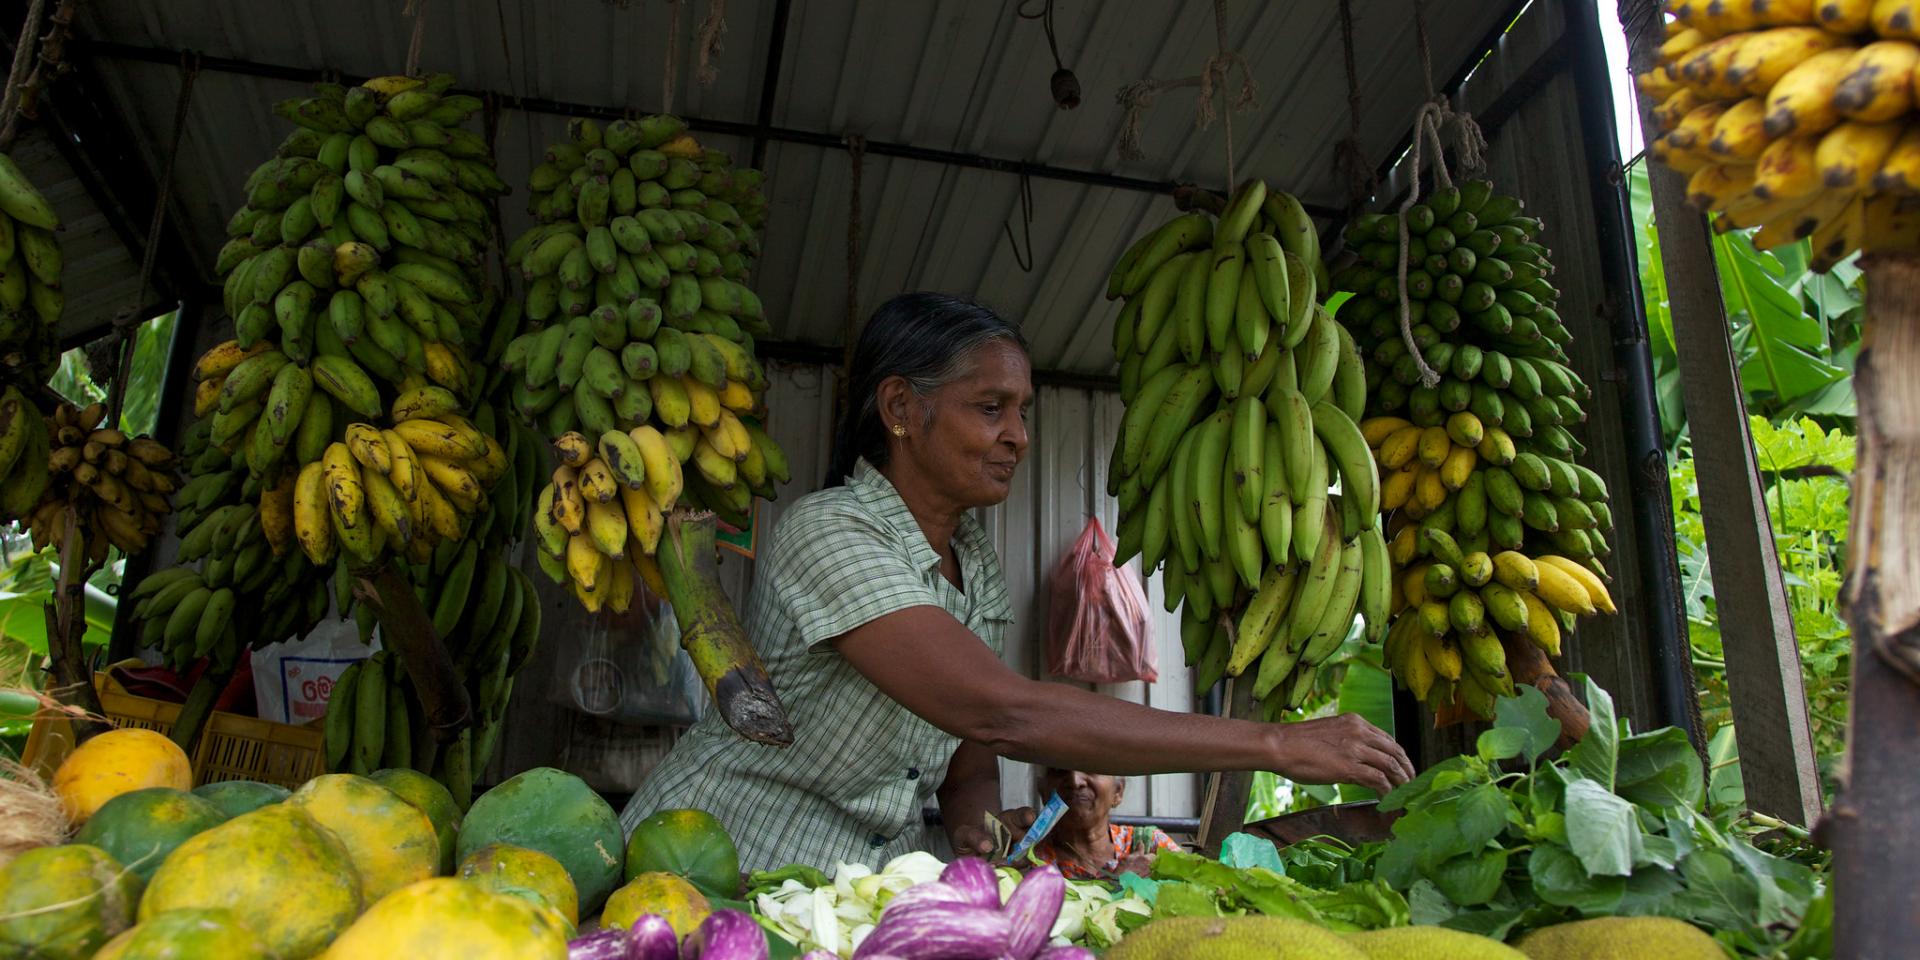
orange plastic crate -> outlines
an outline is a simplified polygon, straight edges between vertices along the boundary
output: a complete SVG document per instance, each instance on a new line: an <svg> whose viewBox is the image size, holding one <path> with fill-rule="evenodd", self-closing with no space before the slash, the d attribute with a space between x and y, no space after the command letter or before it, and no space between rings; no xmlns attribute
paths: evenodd
<svg viewBox="0 0 1920 960"><path fill-rule="evenodd" d="M273 783L293 789L324 772L324 735L318 723L307 726L293 726L217 711L211 714L190 763L196 784L242 779ZM182 705L131 695L105 674L96 674L95 682L105 714L116 728L139 727L170 735ZM47 778L72 751L73 737L71 724L66 718L40 718L31 729L21 761Z"/></svg>

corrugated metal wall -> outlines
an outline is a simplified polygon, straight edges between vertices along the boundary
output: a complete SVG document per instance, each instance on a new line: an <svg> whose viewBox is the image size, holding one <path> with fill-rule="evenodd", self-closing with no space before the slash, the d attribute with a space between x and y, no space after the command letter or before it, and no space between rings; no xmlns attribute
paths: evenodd
<svg viewBox="0 0 1920 960"><path fill-rule="evenodd" d="M1105 468L1122 410L1117 394L1048 387L1039 390L1030 419L1030 452L1006 504L983 511L981 517L1002 560L1017 615L1005 651L1008 664L1028 676L1041 677L1045 666L1047 576L1093 515L1112 532L1118 505L1105 494ZM495 778L538 764L573 769L610 791L630 790L668 742L656 731L624 729L558 707L537 693L550 687L551 659L538 655L521 681L494 771ZM820 484L830 443L834 372L822 367L783 365L774 370L768 403L774 412L770 431L791 457L794 482L781 491L781 500L764 506L761 519L772 530L784 508ZM1177 616L1165 612L1157 577L1146 585L1160 665L1159 682L1118 684L1100 688L1104 693L1183 713L1194 708L1190 676L1182 661ZM1118 812L1125 814L1190 817L1197 811L1196 778L1188 774L1135 779ZM592 618L540 576L547 602L548 638L567 636ZM1007 807L1033 803L1033 772L1028 765L1002 760L1002 798ZM723 553L720 578L736 605L743 602L751 585L752 563Z"/></svg>

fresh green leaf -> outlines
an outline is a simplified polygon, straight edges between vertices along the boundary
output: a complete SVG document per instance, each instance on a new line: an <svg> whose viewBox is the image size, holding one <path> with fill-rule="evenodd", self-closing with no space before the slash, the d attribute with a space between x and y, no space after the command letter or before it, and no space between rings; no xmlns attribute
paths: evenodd
<svg viewBox="0 0 1920 960"><path fill-rule="evenodd" d="M1589 874L1604 876L1626 876L1632 872L1638 845L1639 831L1632 804L1604 789L1593 779L1577 779L1566 786L1566 822L1569 847Z"/></svg>
<svg viewBox="0 0 1920 960"><path fill-rule="evenodd" d="M1461 912L1459 907L1443 893L1430 880L1420 879L1413 882L1407 893L1407 900L1410 911L1410 922L1415 925L1440 925Z"/></svg>
<svg viewBox="0 0 1920 960"><path fill-rule="evenodd" d="M1492 763L1522 755L1530 745L1530 733L1524 729L1509 727L1502 728L1496 727L1482 732L1476 742L1476 750L1481 760Z"/></svg>
<svg viewBox="0 0 1920 960"><path fill-rule="evenodd" d="M1468 850L1495 840L1505 829L1514 808L1504 791L1489 782L1471 789L1454 801L1453 819L1460 843Z"/></svg>
<svg viewBox="0 0 1920 960"><path fill-rule="evenodd" d="M1648 807L1697 809L1702 802L1704 791L1704 773L1698 756L1683 730L1669 727L1643 734L1627 737L1619 745L1615 793L1633 803Z"/></svg>
<svg viewBox="0 0 1920 960"><path fill-rule="evenodd" d="M1523 754L1531 764L1556 743L1561 733L1560 723L1547 713L1547 701L1543 693L1531 685L1518 686L1518 696L1499 698L1496 704L1495 729L1516 729L1526 732L1527 740Z"/></svg>
<svg viewBox="0 0 1920 960"><path fill-rule="evenodd" d="M1726 847L1735 863L1752 877L1757 894L1757 907L1754 920L1759 926L1791 925L1799 922L1816 891L1813 873L1803 865L1764 853L1743 840L1735 840Z"/></svg>
<svg viewBox="0 0 1920 960"><path fill-rule="evenodd" d="M1673 914L1674 899L1684 889L1674 872L1667 868L1645 867L1636 870L1631 877L1625 878L1623 894L1619 902L1611 911L1615 914L1625 916L1668 916Z"/></svg>
<svg viewBox="0 0 1920 960"><path fill-rule="evenodd" d="M1513 908L1462 911L1442 922L1441 926L1498 940L1505 939L1514 928L1521 925L1529 916L1530 911Z"/></svg>
<svg viewBox="0 0 1920 960"><path fill-rule="evenodd" d="M1614 913L1626 892L1626 878L1614 876L1592 876L1572 852L1558 845L1544 844L1534 848L1529 854L1527 866L1534 893L1547 903L1573 908L1588 916L1608 915Z"/></svg>
<svg viewBox="0 0 1920 960"><path fill-rule="evenodd" d="M1219 859L1222 864L1236 868L1261 867L1278 872L1285 872L1276 846L1271 840L1237 831L1224 839Z"/></svg>
<svg viewBox="0 0 1920 960"><path fill-rule="evenodd" d="M1610 791L1614 784L1618 759L1617 754L1618 732L1612 699L1607 692L1584 676L1577 677L1585 683L1590 720L1590 725L1586 736L1568 751L1568 758L1574 770Z"/></svg>
<svg viewBox="0 0 1920 960"><path fill-rule="evenodd" d="M1675 908L1697 923L1710 928L1743 929L1751 922L1758 908L1758 889L1751 875L1739 869L1727 855L1715 850L1700 850L1687 857L1679 867L1687 889L1675 898Z"/></svg>
<svg viewBox="0 0 1920 960"><path fill-rule="evenodd" d="M1462 771L1466 764L1466 757L1454 756L1441 761L1421 772L1412 779L1396 788L1380 801L1377 809L1388 812L1404 809L1409 802L1428 793L1437 777L1450 772Z"/></svg>
<svg viewBox="0 0 1920 960"><path fill-rule="evenodd" d="M1156 919L1181 916L1196 917L1215 917L1223 915L1220 907L1211 889L1198 884L1182 882L1164 882L1159 885L1158 895L1154 902L1154 915Z"/></svg>
<svg viewBox="0 0 1920 960"><path fill-rule="evenodd" d="M1452 901L1463 906L1472 906L1484 904L1491 900L1500 889L1508 863L1508 852L1502 848L1483 852L1463 854L1446 860L1427 872L1427 877Z"/></svg>

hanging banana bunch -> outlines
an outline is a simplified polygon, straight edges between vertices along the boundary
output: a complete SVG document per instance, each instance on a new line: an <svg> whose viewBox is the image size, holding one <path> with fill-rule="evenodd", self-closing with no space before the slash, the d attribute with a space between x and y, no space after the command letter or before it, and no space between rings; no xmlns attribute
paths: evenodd
<svg viewBox="0 0 1920 960"><path fill-rule="evenodd" d="M1177 217L1133 244L1109 275L1108 297L1124 299L1113 341L1126 408L1109 472L1109 493L1120 500L1116 563L1138 554L1147 572L1163 568L1168 609L1182 612L1182 640L1201 695L1222 679L1255 670L1253 692L1270 717L1303 704L1319 683L1327 660L1348 636L1357 610L1375 640L1384 629L1390 585L1385 544L1378 522L1379 473L1358 424L1365 405L1365 374L1354 342L1321 301L1328 286L1313 222L1295 198L1252 179L1233 196L1218 219L1197 211Z"/></svg>
<svg viewBox="0 0 1920 960"><path fill-rule="evenodd" d="M17 384L44 383L53 375L61 359L56 330L65 305L61 286L62 254L53 232L61 228L57 214L9 156L0 153L0 379Z"/></svg>
<svg viewBox="0 0 1920 960"><path fill-rule="evenodd" d="M143 551L173 508L168 498L179 486L173 455L165 446L147 437L128 438L122 431L103 425L107 405L97 402L82 408L63 402L45 419L17 389L9 385L0 395L0 464L7 468L6 487L0 494L0 508L29 525L35 548L64 547L70 519L85 548L83 558L90 566L106 562L110 546L128 553Z"/></svg>
<svg viewBox="0 0 1920 960"><path fill-rule="evenodd" d="M523 313L538 326L507 344L500 369L518 413L552 441L559 463L533 510L541 565L556 583L568 583L587 610L627 610L638 574L661 597L667 592L655 561L666 515L681 505L712 510L733 525L747 525L753 497L771 498L789 476L785 455L760 426L767 380L754 352L754 337L770 332L762 305L746 282L758 251L765 210L760 171L734 168L725 153L700 148L676 117L658 115L600 125L584 119L571 122L569 139L550 146L530 177L531 209L540 223L513 242L507 257L527 281Z"/></svg>
<svg viewBox="0 0 1920 960"><path fill-rule="evenodd" d="M1400 332L1399 219L1387 214L1361 216L1343 235L1352 260L1332 274L1337 288L1355 293L1340 315L1366 359L1368 417L1359 427L1382 472L1381 496L1392 576L1385 660L1398 680L1439 714L1493 716L1496 697L1514 695L1509 645L1529 642L1556 657L1578 617L1613 612L1603 562L1612 521L1605 484L1598 474L1574 461L1586 449L1569 428L1584 421L1589 388L1566 364L1564 346L1572 338L1557 312L1549 250L1536 240L1544 227L1517 198L1497 195L1490 181L1477 180L1438 190L1407 211L1407 304L1415 357ZM1421 362L1439 376L1431 385L1422 381Z"/></svg>
<svg viewBox="0 0 1920 960"><path fill-rule="evenodd" d="M1766 250L1810 238L1813 268L1823 272L1856 250L1920 248L1920 118L1915 115L1914 72L1920 61L1920 8L1898 0L1796 3L1743 0L1675 0L1659 65L1637 78L1640 91L1659 102L1653 113L1660 134L1649 147L1656 158L1688 176L1689 201L1714 214L1716 231L1756 228L1754 246Z"/></svg>

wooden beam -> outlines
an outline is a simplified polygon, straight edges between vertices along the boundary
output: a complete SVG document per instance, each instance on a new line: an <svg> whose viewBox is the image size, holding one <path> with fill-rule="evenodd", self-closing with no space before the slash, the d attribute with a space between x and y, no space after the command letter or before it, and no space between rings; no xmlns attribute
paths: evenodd
<svg viewBox="0 0 1920 960"><path fill-rule="evenodd" d="M1920 649L1920 597L1914 547L1920 530L1920 392L1912 375L1913 363L1920 363L1920 254L1877 254L1861 260L1866 272L1868 334L1857 362L1858 447L1849 538L1848 613L1855 639L1847 753L1847 781L1819 833L1834 852L1835 957L1845 960L1909 956L1920 939L1920 808L1911 801L1920 778L1911 759L1920 748L1920 677L1913 651Z"/></svg>
<svg viewBox="0 0 1920 960"><path fill-rule="evenodd" d="M1733 715L1738 727L1742 774L1748 807L1796 824L1812 824L1822 806L1796 638L1750 434L1738 360L1731 342L1711 236L1704 218L1685 204L1686 177L1657 162L1648 170L1663 263L1707 539ZM1629 30L1630 58L1637 72L1657 61L1658 30ZM1652 103L1641 97L1642 129L1653 130Z"/></svg>
<svg viewBox="0 0 1920 960"><path fill-rule="evenodd" d="M1252 771L1231 771L1206 775L1197 843L1209 856L1218 857L1224 839L1244 826L1252 779ZM1253 672L1226 681L1227 715L1236 719L1260 720L1263 712L1252 696Z"/></svg>

